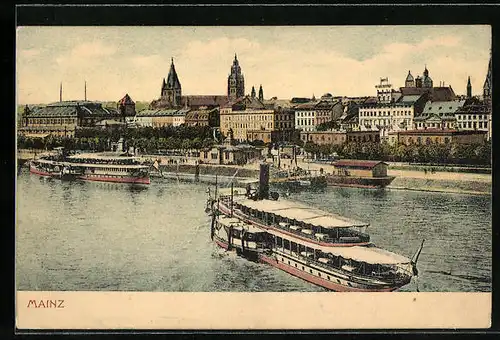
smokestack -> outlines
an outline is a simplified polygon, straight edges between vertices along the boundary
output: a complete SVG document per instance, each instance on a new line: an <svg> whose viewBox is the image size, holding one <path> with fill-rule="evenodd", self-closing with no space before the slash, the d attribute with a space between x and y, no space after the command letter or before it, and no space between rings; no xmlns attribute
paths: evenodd
<svg viewBox="0 0 500 340"><path fill-rule="evenodd" d="M84 100L87 101L86 85L86 80L85 82L84 89Z"/></svg>
<svg viewBox="0 0 500 340"><path fill-rule="evenodd" d="M265 163L261 163L260 166L259 188L259 198L262 199L268 199L269 197L269 164Z"/></svg>
<svg viewBox="0 0 500 340"><path fill-rule="evenodd" d="M62 81L60 84L60 100L58 101L62 102Z"/></svg>

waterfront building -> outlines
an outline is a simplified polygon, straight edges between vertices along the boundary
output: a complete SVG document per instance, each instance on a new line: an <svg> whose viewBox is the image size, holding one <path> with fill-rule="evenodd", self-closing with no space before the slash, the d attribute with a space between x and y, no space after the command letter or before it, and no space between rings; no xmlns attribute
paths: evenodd
<svg viewBox="0 0 500 340"><path fill-rule="evenodd" d="M414 128L419 129L436 128L453 129L457 128L457 120L455 114L465 104L465 100L456 100L452 101L433 101L435 102L427 101L427 102L421 114L414 118Z"/></svg>
<svg viewBox="0 0 500 340"><path fill-rule="evenodd" d="M388 135L389 132L403 130L412 128L415 111L418 111L419 109L425 101L425 95L404 95L395 102L389 103L374 103L362 104L359 108L359 124L360 130L375 131L380 131L380 141L387 141Z"/></svg>
<svg viewBox="0 0 500 340"><path fill-rule="evenodd" d="M196 110L192 110L186 113L185 122L186 126L204 126L219 127L219 108L214 108L210 109L206 107L201 107Z"/></svg>
<svg viewBox="0 0 500 340"><path fill-rule="evenodd" d="M318 101L313 101L295 106L295 129L302 131L315 131L318 125L339 119L343 112L343 108L341 102L332 98L328 93Z"/></svg>
<svg viewBox="0 0 500 340"><path fill-rule="evenodd" d="M135 103L127 93L124 97L117 102L117 106L116 107L124 119L125 121L125 117L132 117L136 115Z"/></svg>
<svg viewBox="0 0 500 340"><path fill-rule="evenodd" d="M231 130L235 140L241 141L254 140L260 140L267 143L290 139L293 134L293 111L285 108L278 109L267 107L258 99L250 96L245 96L229 103L220 109L220 123L221 133L227 136Z"/></svg>
<svg viewBox="0 0 500 340"><path fill-rule="evenodd" d="M342 159L344 160L339 160L333 163L337 175L351 176L370 177L387 177L388 168L388 164L382 161L360 160L354 160Z"/></svg>
<svg viewBox="0 0 500 340"><path fill-rule="evenodd" d="M135 123L139 126L145 127L147 126L157 128L169 126L179 126L185 124L186 113L189 112L189 109L146 109L137 113Z"/></svg>
<svg viewBox="0 0 500 340"><path fill-rule="evenodd" d="M381 135L379 131L375 130L374 131L368 130L352 130L346 132L346 140L349 142L353 142L364 143L368 142L375 143L380 143L381 141Z"/></svg>
<svg viewBox="0 0 500 340"><path fill-rule="evenodd" d="M236 53L233 62L228 79L227 92L227 96L228 100L233 101L241 97L245 96L244 78Z"/></svg>
<svg viewBox="0 0 500 340"><path fill-rule="evenodd" d="M462 131L454 129L426 129L424 130L412 130L392 132L390 136L392 143L397 143L407 145L415 144L420 145L427 144L427 145L435 143L440 144L480 144L485 142L487 135L487 131Z"/></svg>
<svg viewBox="0 0 500 340"><path fill-rule="evenodd" d="M318 145L340 145L346 142L347 138L347 134L346 131L300 131L300 138L304 143L308 142L312 142Z"/></svg>
<svg viewBox="0 0 500 340"><path fill-rule="evenodd" d="M387 77L385 78L380 78L380 83L376 85L375 86L377 93L377 98L379 103L385 103L385 104L394 102L399 98L401 94L397 91L394 90Z"/></svg>
<svg viewBox="0 0 500 340"><path fill-rule="evenodd" d="M472 131L483 131L487 132L487 139L490 140L491 138L491 128L492 130L491 121L492 117L491 112L491 107L486 102L478 100L477 98L473 98L467 101L468 102L455 112L455 115L457 123L457 127L459 130Z"/></svg>
<svg viewBox="0 0 500 340"><path fill-rule="evenodd" d="M234 145L232 135L230 132L228 136L223 143L212 147L201 150L199 154L199 159L200 163L205 164L230 165L243 165L248 163L249 161L259 159L261 156L261 150L248 144L244 144Z"/></svg>
<svg viewBox="0 0 500 340"><path fill-rule="evenodd" d="M95 127L97 123L103 120L115 120L124 122L127 115L130 111L125 110L121 112L114 108L108 107L103 107L101 102L83 101L62 101L48 104L45 106L26 107L23 113L22 126L18 127L18 133L26 136L37 137L45 137L49 135L64 137L74 137L77 130L80 129Z"/></svg>

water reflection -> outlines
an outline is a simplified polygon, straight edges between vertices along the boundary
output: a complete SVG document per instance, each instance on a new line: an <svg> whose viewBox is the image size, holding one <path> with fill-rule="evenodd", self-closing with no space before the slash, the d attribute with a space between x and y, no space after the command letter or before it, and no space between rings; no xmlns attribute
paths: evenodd
<svg viewBox="0 0 500 340"><path fill-rule="evenodd" d="M322 289L267 265L250 262L220 250L211 242L209 234L209 218L204 212L207 184L169 180L154 181L146 188L104 183L76 182L60 183L24 173L17 178L16 283L19 289L64 290L209 291L324 291ZM419 260L419 291L491 291L491 198L487 196L474 196L394 190L377 190L329 187L321 190L292 192L287 199L301 201L328 211L370 223L369 233L373 242L379 246L406 256L412 256L424 237L426 242ZM415 283L401 288L402 291L415 291Z"/></svg>

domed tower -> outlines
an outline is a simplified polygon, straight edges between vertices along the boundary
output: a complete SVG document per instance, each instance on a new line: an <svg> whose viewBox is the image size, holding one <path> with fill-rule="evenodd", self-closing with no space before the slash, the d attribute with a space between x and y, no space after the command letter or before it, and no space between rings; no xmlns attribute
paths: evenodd
<svg viewBox="0 0 500 340"><path fill-rule="evenodd" d="M409 71L405 81L405 87L415 87L415 81L409 69Z"/></svg>
<svg viewBox="0 0 500 340"><path fill-rule="evenodd" d="M231 69L231 73L228 77L228 99L233 100L245 96L244 87L244 77L241 71L241 68L238 61L236 53L234 59Z"/></svg>
<svg viewBox="0 0 500 340"><path fill-rule="evenodd" d="M167 81L163 80L162 93L162 99L166 100L172 107L177 107L181 105L181 85L175 69L174 63L172 58L171 64L168 76Z"/></svg>
<svg viewBox="0 0 500 340"><path fill-rule="evenodd" d="M423 87L428 88L432 88L433 86L433 82L431 78L429 76L429 72L425 66L425 68L423 73L422 86Z"/></svg>

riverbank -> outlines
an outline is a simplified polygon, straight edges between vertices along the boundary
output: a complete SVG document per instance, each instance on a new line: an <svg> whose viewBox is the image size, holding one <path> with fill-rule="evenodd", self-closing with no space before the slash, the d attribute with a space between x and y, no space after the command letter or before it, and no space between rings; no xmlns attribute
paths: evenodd
<svg viewBox="0 0 500 340"><path fill-rule="evenodd" d="M491 195L492 191L492 175L483 173L473 173L440 171L430 172L430 171L402 169L397 163L394 169L391 163L388 170L388 176L395 176L394 181L386 188L397 190L410 190L436 192L456 193L482 195ZM216 174L223 180L224 177L231 179L237 178L241 181L247 181L252 178L257 180L259 173L259 162L254 162L243 166L231 165L215 165L201 164L199 168L199 174L202 182L212 180ZM176 178L175 173L188 174L181 177L190 180L190 174L194 180L195 172L195 159L191 159L185 158L181 164L169 164L170 157L146 156L145 154L144 158L153 159L160 159L160 168L164 174L170 174L169 177ZM319 174L321 168L324 173L334 173L334 167L329 164L314 163L298 159L296 164L303 169L310 170L312 174ZM32 159L36 153L31 150L24 150L18 153L18 159ZM281 166L285 171L292 165L289 160L282 160Z"/></svg>
<svg viewBox="0 0 500 340"><path fill-rule="evenodd" d="M409 170L389 169L388 175L396 177L387 189L436 192L455 193L483 195L491 195L492 191L492 184L491 175L449 172L436 172L434 173ZM250 178L258 179L258 163L242 166L222 165L199 165L199 171L200 177L219 176L229 178L238 178L241 180L247 180ZM160 168L163 172L173 174L177 173L190 174L194 180L196 168L194 164L166 165L160 164ZM321 168L324 173L333 173L333 166L321 164L298 162L297 165L302 168L318 174ZM190 178L185 176L181 176L184 178Z"/></svg>

